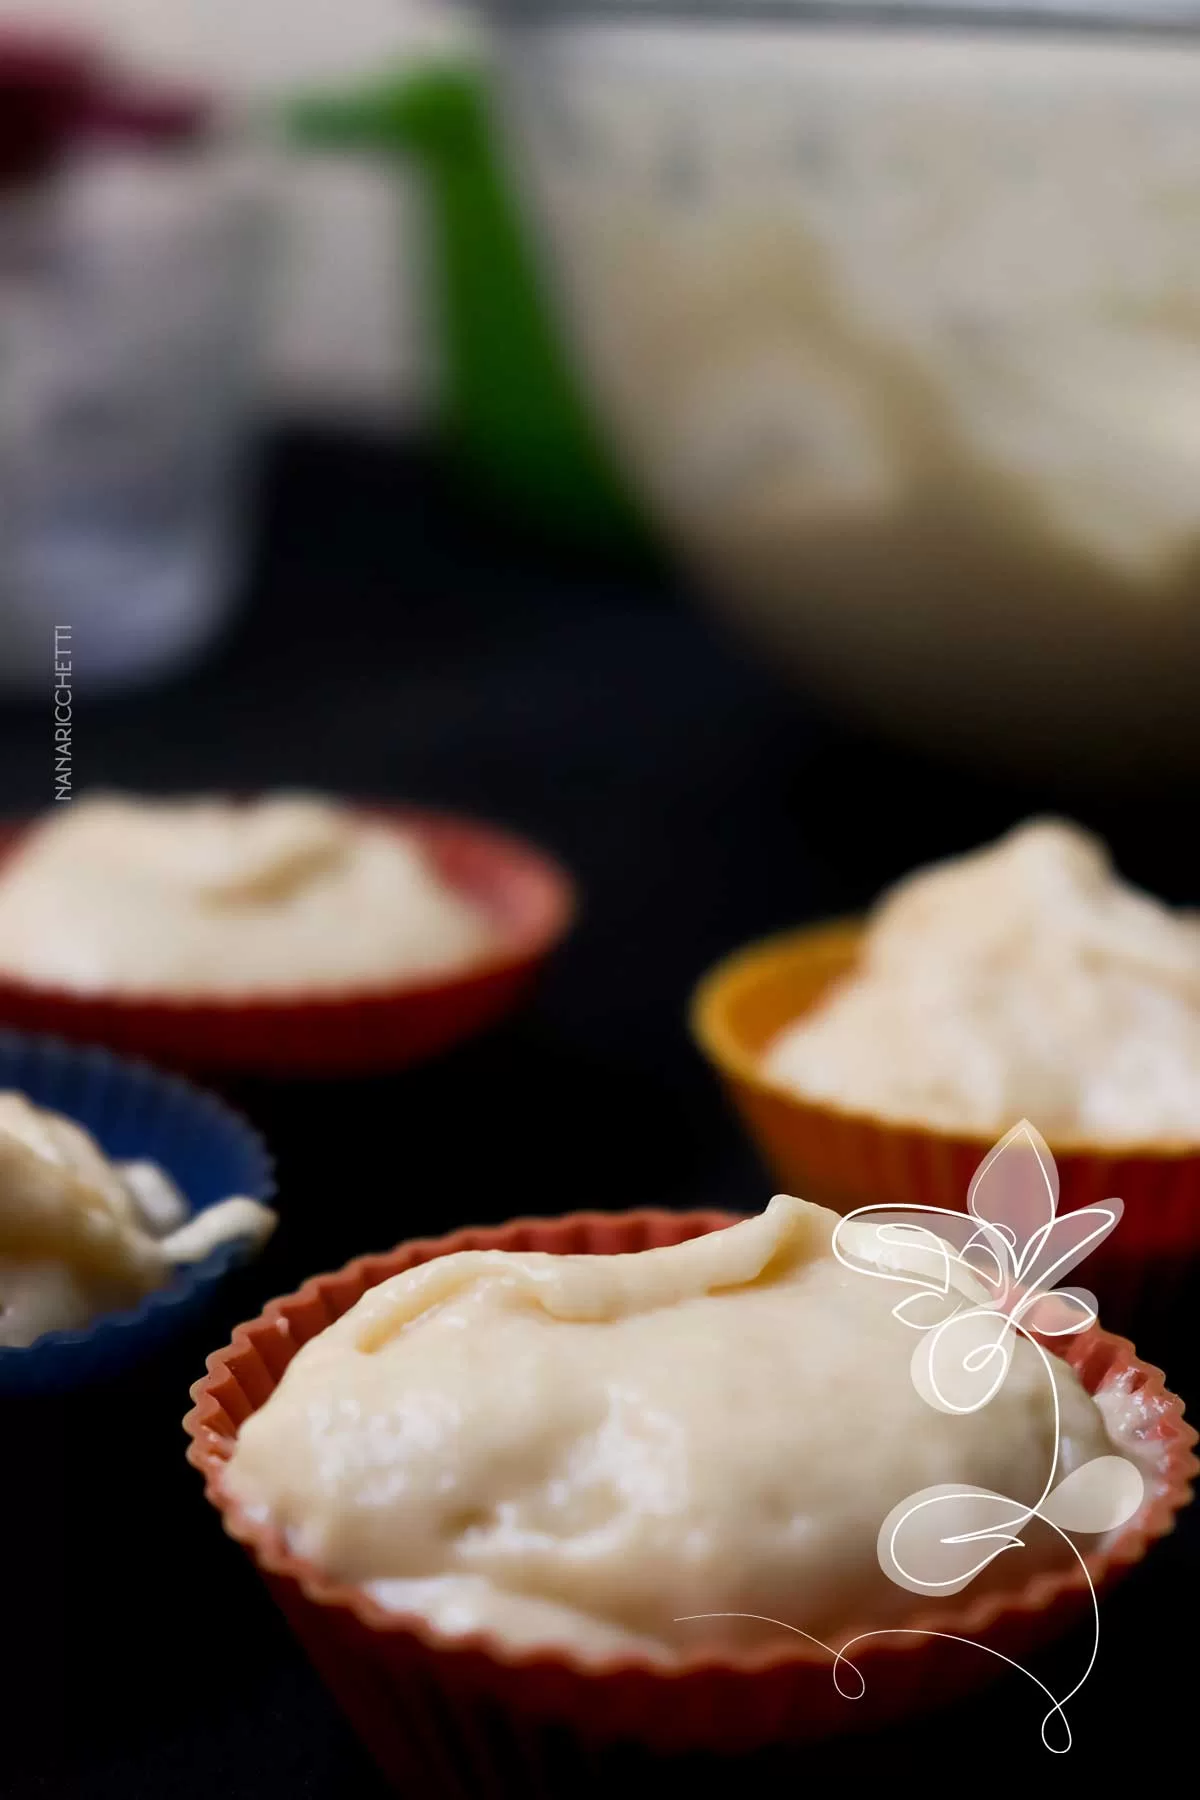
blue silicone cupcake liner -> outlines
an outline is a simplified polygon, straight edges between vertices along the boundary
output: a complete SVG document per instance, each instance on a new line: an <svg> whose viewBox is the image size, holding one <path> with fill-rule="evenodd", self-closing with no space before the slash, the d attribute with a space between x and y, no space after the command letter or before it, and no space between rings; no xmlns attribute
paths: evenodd
<svg viewBox="0 0 1200 1800"><path fill-rule="evenodd" d="M153 1160L169 1174L185 1197L192 1215L235 1195L266 1202L274 1192L274 1165L264 1143L247 1122L220 1100L183 1079L97 1048L80 1048L53 1039L0 1031L0 1090L18 1089L37 1105L60 1112L86 1128L113 1160ZM254 1252L244 1239L222 1245L200 1263L181 1269L172 1281L127 1310L102 1316L86 1328L47 1333L27 1348L0 1347L0 1394L62 1392L119 1375L157 1351L201 1316L217 1285Z"/></svg>

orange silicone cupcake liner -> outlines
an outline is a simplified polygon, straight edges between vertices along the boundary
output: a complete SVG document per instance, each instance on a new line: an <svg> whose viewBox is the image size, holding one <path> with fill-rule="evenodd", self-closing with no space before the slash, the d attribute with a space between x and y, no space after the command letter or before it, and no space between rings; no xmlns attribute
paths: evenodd
<svg viewBox="0 0 1200 1800"><path fill-rule="evenodd" d="M472 821L406 808L360 808L362 816L416 836L449 884L482 907L497 926L495 951L468 966L430 977L339 992L320 991L216 998L108 994L86 995L0 975L0 1024L106 1046L192 1072L222 1072L284 1077L347 1076L400 1068L425 1059L490 1026L516 1006L573 920L576 903L572 880L547 855L513 836ZM0 860L16 848L26 827L11 825L0 831Z"/></svg>
<svg viewBox="0 0 1200 1800"><path fill-rule="evenodd" d="M972 1177L1002 1132L978 1135L897 1122L826 1103L807 1101L764 1076L760 1058L776 1035L822 999L832 984L852 970L860 953L863 931L856 922L839 922L786 934L740 951L717 966L699 984L691 1006L692 1035L715 1068L776 1182L787 1191L845 1213L869 1204L924 1205L964 1211ZM1200 1145L1153 1143L1129 1149L1052 1138L1047 1141L1059 1169L1061 1212L1119 1197L1125 1209L1118 1229L1087 1260L1087 1282L1101 1301L1101 1316L1125 1329L1180 1292L1200 1260Z"/></svg>
<svg viewBox="0 0 1200 1800"><path fill-rule="evenodd" d="M295 1352L381 1280L432 1258L471 1248L612 1254L679 1242L732 1223L727 1214L644 1212L620 1216L582 1214L555 1221L524 1221L415 1242L310 1281L296 1294L274 1301L209 1361L186 1420L189 1454L228 1533L245 1546L335 1696L384 1770L406 1791L425 1796L576 1792L605 1755L630 1746L651 1757L736 1753L803 1743L900 1719L982 1687L1001 1666L990 1650L1019 1661L1081 1617L1092 1606L1088 1580L1102 1594L1173 1527L1175 1515L1190 1499L1196 1437L1158 1370L1141 1363L1128 1343L1095 1327L1071 1342L1067 1358L1091 1393L1118 1382L1142 1409L1141 1436L1155 1447L1155 1473L1137 1516L1085 1562L1042 1573L1017 1590L946 1602L913 1615L906 1634L872 1638L852 1655L865 1689L853 1702L837 1691L831 1657L796 1635L754 1652L689 1654L667 1669L634 1656L587 1668L561 1652L513 1650L487 1635L448 1639L422 1621L384 1611L359 1589L331 1580L290 1551L280 1532L243 1512L224 1490L223 1473L241 1423L268 1399ZM952 1632L982 1645L976 1654L929 1632Z"/></svg>

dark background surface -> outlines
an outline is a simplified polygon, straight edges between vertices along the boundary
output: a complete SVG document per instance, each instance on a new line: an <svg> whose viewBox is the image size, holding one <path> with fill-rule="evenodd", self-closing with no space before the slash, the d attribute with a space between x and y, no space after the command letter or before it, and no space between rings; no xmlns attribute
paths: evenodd
<svg viewBox="0 0 1200 1800"><path fill-rule="evenodd" d="M423 458L378 445L289 435L268 459L249 604L234 639L194 678L147 695L76 710L76 790L107 783L145 791L292 786L437 804L487 816L540 840L577 874L585 901L579 926L523 1015L478 1042L400 1078L301 1091L243 1084L234 1094L268 1136L280 1162L282 1228L264 1260L223 1297L209 1325L136 1382L85 1401L7 1411L0 1485L7 1522L5 1795L85 1800L370 1800L382 1790L237 1549L224 1538L184 1457L179 1422L204 1355L268 1297L355 1254L461 1224L588 1207L762 1205L771 1191L687 1038L683 1009L697 975L737 942L802 920L856 909L914 864L982 842L1034 810L1064 805L1107 836L1126 874L1176 902L1200 903L1192 794L1073 799L995 784L920 761L826 718L732 648L668 582L627 571L588 569L481 516ZM1056 1771L1037 1739L1045 1704L1030 1682L1012 1676L977 1703L886 1739L848 1740L809 1757L808 1774L836 1782L928 1767L974 1779L1004 1741L1033 1777L1079 1780L1107 1772L1114 1741L1150 1744L1188 1719L1200 1569L1200 1516L1192 1517L1105 1608L1098 1665L1070 1714L1076 1746ZM0 715L0 812L41 809L52 797L50 698ZM1183 1320L1153 1321L1140 1349L1170 1364L1171 1384L1200 1403ZM1088 1639L1068 1643L1046 1676L1066 1691L1087 1665Z"/></svg>

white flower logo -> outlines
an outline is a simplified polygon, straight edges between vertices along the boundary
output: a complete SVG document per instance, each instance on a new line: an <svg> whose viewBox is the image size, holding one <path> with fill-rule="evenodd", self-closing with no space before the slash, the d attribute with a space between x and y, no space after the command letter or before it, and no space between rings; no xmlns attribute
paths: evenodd
<svg viewBox="0 0 1200 1800"><path fill-rule="evenodd" d="M1058 1174L1048 1148L1031 1125L1022 1120L989 1153L971 1183L966 1215L940 1209L867 1207L846 1216L834 1232L833 1249L845 1266L913 1288L892 1311L919 1334L912 1360L913 1384L931 1407L953 1414L979 1412L998 1393L1007 1375L1018 1333L1034 1344L1045 1366L1055 1407L1055 1447L1043 1494L1031 1508L979 1489L948 1485L928 1488L892 1510L880 1529L879 1562L889 1578L916 1593L957 1594L1002 1552L1022 1546L1017 1534L1035 1515L1062 1532L1093 1533L1111 1531L1131 1517L1141 1502L1144 1482L1135 1464L1113 1454L1074 1471L1057 1485L1059 1401L1051 1363L1037 1337L1063 1337L1082 1331L1096 1321L1096 1302L1086 1290L1054 1287L1117 1225L1122 1209L1119 1199L1058 1217ZM915 1215L938 1218L936 1234Z"/></svg>
<svg viewBox="0 0 1200 1800"><path fill-rule="evenodd" d="M966 1214L939 1208L874 1206L859 1209L838 1221L832 1248L845 1267L907 1288L892 1313L916 1334L910 1370L916 1390L932 1408L957 1415L985 1408L1005 1384L1018 1335L1029 1341L1041 1359L1054 1403L1055 1442L1042 1493L1032 1506L984 1489L955 1483L930 1486L895 1506L880 1526L876 1548L881 1569L890 1580L916 1594L934 1596L960 1593L1000 1555L1023 1548L1021 1533L1036 1517L1054 1530L1078 1559L1091 1592L1094 1632L1089 1664L1075 1687L1059 1700L1029 1670L1022 1670L1052 1702L1040 1732L1046 1749L1063 1754L1072 1743L1063 1707L1079 1692L1095 1664L1099 1638L1098 1606L1083 1556L1070 1535L1097 1535L1117 1529L1137 1512L1145 1492L1138 1465L1117 1454L1100 1456L1059 1480L1061 1406L1052 1362L1041 1339L1067 1337L1087 1329L1097 1318L1096 1300L1086 1290L1056 1286L1115 1228L1123 1209L1118 1198L1058 1216L1058 1172L1046 1143L1028 1121L1021 1121L991 1150L971 1181ZM902 1629L865 1633L833 1652L835 1685L848 1698L860 1698L865 1682L846 1654L866 1638L904 1634ZM1060 1721L1063 1741L1052 1744L1048 1732L1053 1719ZM847 1668L858 1683L856 1692L842 1686Z"/></svg>

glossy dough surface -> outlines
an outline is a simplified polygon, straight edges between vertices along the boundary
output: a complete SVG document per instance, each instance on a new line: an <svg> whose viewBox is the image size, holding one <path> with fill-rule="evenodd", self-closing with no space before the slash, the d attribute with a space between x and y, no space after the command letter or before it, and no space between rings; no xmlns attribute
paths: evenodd
<svg viewBox="0 0 1200 1800"><path fill-rule="evenodd" d="M1071 825L1041 819L970 855L916 873L885 896L869 922L860 968L779 1036L762 1059L764 1074L807 1098L898 1121L997 1135L1027 1116L1045 1137L1107 1143L1200 1142L1200 924L1119 881L1102 844Z"/></svg>
<svg viewBox="0 0 1200 1800"><path fill-rule="evenodd" d="M416 839L314 797L281 795L243 804L219 800L154 801L96 794L40 823L0 872L0 973L86 993L234 996L359 988L454 969L486 955L494 937L488 921L441 879Z"/></svg>
<svg viewBox="0 0 1200 1800"><path fill-rule="evenodd" d="M255 1515L277 1521L296 1549L338 1580L364 1585L388 1606L420 1613L447 1632L486 1628L514 1642L566 1644L587 1657L636 1643L664 1657L702 1642L755 1642L778 1628L732 1619L679 1625L684 1615L738 1610L819 1632L911 1614L918 1602L880 1572L875 1543L888 1510L925 1486L958 1479L1031 1503L1041 1495L1055 1446L1051 1381L1033 1347L1021 1341L1006 1384L982 1415L950 1417L925 1404L909 1375L916 1334L891 1313L904 1288L845 1267L830 1251L834 1214L781 1196L759 1217L678 1246L613 1257L473 1252L439 1259L384 1282L297 1354L270 1400L244 1424L226 1477L232 1494ZM1065 1365L1055 1365L1063 1418L1060 1475L1110 1448L1101 1413ZM1015 1580L1025 1581L1036 1558L1070 1553L1035 1527Z"/></svg>

